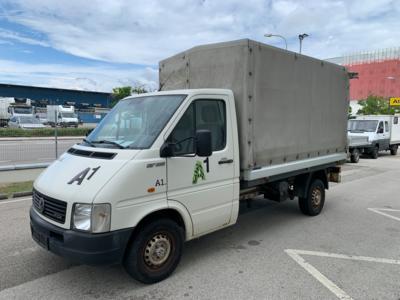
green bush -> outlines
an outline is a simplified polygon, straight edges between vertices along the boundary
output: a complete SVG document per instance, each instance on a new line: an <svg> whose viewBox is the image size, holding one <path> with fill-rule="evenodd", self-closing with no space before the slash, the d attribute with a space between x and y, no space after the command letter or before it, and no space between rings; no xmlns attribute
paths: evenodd
<svg viewBox="0 0 400 300"><path fill-rule="evenodd" d="M55 128L30 129L28 130L24 129L10 128L0 128L0 138L3 137L51 137L55 135ZM57 128L57 136L86 136L90 129L91 128Z"/></svg>

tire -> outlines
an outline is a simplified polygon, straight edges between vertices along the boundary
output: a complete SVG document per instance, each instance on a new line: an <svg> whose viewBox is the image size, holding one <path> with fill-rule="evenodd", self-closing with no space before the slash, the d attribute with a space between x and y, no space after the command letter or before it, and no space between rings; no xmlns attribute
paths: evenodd
<svg viewBox="0 0 400 300"><path fill-rule="evenodd" d="M354 149L351 154L350 159L351 162L354 163L358 163L360 158L360 153L358 149Z"/></svg>
<svg viewBox="0 0 400 300"><path fill-rule="evenodd" d="M303 214L311 216L315 216L319 214L322 210L324 205L325 199L325 186L323 182L319 179L315 179L310 185L308 190L308 194L306 198L299 197L299 208Z"/></svg>
<svg viewBox="0 0 400 300"><path fill-rule="evenodd" d="M377 159L379 154L379 150L378 146L375 146L372 150L370 154L371 156L371 158L376 159Z"/></svg>
<svg viewBox="0 0 400 300"><path fill-rule="evenodd" d="M167 219L160 219L148 224L141 228L139 232L134 236L127 250L124 260L123 265L128 274L136 280L146 284L156 283L168 277L174 271L178 264L182 254L184 238L184 232L182 228L177 225L174 221Z"/></svg>
<svg viewBox="0 0 400 300"><path fill-rule="evenodd" d="M390 149L390 154L394 156L395 155L397 155L398 147L398 145L394 145L396 146L392 146Z"/></svg>

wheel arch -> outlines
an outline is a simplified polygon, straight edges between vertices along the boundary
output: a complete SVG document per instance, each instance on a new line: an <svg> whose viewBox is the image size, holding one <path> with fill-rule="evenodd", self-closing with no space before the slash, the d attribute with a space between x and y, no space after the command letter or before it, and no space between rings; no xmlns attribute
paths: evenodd
<svg viewBox="0 0 400 300"><path fill-rule="evenodd" d="M147 224L157 219L166 218L171 220L177 223L184 231L185 239L188 240L192 235L193 230L192 227L192 222L189 214L185 208L178 207L179 205L172 203L171 206L170 201L168 201L169 203L168 207L161 207L155 210L149 212L141 218L135 227L132 236L134 237L137 232Z"/></svg>
<svg viewBox="0 0 400 300"><path fill-rule="evenodd" d="M302 198L307 197L309 189L309 187L312 181L316 179L320 179L323 182L325 189L329 189L329 183L326 169L321 169L323 170L319 170L312 172L296 176L295 182L296 190L296 194L297 196Z"/></svg>

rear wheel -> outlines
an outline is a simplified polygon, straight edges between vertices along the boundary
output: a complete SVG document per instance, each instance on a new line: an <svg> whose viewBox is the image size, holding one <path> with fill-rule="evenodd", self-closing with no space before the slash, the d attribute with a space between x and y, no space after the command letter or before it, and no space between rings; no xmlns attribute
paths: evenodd
<svg viewBox="0 0 400 300"><path fill-rule="evenodd" d="M144 226L136 235L132 240L125 257L123 265L126 271L135 279L143 283L149 284L158 282L168 277L176 268L180 260L182 253L184 238L183 229L170 219L160 219Z"/></svg>
<svg viewBox="0 0 400 300"><path fill-rule="evenodd" d="M390 150L390 154L393 155L397 155L398 147L398 145L395 145L391 147Z"/></svg>
<svg viewBox="0 0 400 300"><path fill-rule="evenodd" d="M375 146L371 151L371 153L370 154L373 159L377 159L378 158L379 150L378 146Z"/></svg>
<svg viewBox="0 0 400 300"><path fill-rule="evenodd" d="M351 154L350 159L352 163L358 163L360 158L360 153L358 149L354 149Z"/></svg>
<svg viewBox="0 0 400 300"><path fill-rule="evenodd" d="M311 184L309 188L307 197L305 198L299 197L299 207L303 214L311 216L315 216L319 214L322 210L324 205L325 199L325 186L323 182L319 179L315 179Z"/></svg>

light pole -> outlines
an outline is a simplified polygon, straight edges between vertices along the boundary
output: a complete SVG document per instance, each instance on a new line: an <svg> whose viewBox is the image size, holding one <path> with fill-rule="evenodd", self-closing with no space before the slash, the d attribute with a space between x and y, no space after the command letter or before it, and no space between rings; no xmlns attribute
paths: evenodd
<svg viewBox="0 0 400 300"><path fill-rule="evenodd" d="M275 34L264 34L265 37L278 37L284 40L285 44L285 48L287 51L287 42L286 38L281 35Z"/></svg>
<svg viewBox="0 0 400 300"><path fill-rule="evenodd" d="M299 34L298 39L299 37L300 47L299 52L301 55L302 49L302 42L304 38L309 36L308 34L304 33L303 34Z"/></svg>

